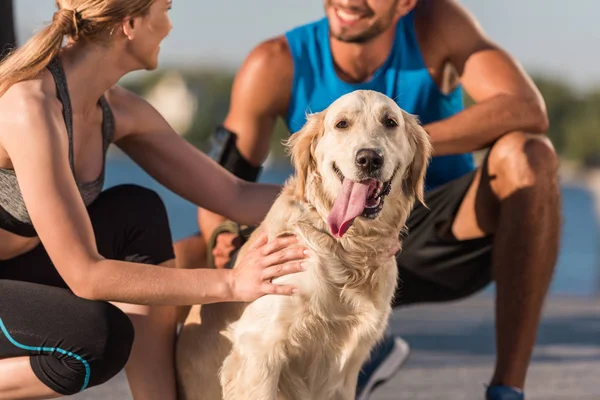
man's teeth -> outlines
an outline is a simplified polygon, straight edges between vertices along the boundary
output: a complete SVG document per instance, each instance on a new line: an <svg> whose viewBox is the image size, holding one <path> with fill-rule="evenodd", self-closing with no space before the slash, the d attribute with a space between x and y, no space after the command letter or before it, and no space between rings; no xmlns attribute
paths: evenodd
<svg viewBox="0 0 600 400"><path fill-rule="evenodd" d="M346 12L342 10L337 10L337 13L340 18L346 21L355 21L361 18L360 14L355 14Z"/></svg>

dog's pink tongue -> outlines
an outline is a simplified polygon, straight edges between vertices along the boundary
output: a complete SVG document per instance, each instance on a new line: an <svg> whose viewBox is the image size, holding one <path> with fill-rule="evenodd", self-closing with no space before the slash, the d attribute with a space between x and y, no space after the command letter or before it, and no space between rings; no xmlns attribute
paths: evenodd
<svg viewBox="0 0 600 400"><path fill-rule="evenodd" d="M336 237L342 237L351 225L354 219L361 214L364 210L369 190L375 181L371 180L360 182L355 182L348 179L344 179L342 189L335 201L331 211L328 217L328 224L332 235Z"/></svg>

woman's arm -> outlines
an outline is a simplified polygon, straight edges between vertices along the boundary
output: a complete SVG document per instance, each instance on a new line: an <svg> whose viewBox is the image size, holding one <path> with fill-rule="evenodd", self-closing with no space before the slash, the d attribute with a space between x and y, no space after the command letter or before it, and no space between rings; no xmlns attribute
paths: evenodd
<svg viewBox="0 0 600 400"><path fill-rule="evenodd" d="M44 95L30 95L10 105L9 99L3 98L0 107L3 114L0 124L0 144L10 156L27 209L41 241L58 271L72 291L83 298L141 304L186 305L248 299L268 293L291 294L292 288L268 285L268 275L279 275L300 270L299 262L288 263L283 269L276 265L304 258L299 248L277 252L292 241L273 241L249 254L247 265L239 271L202 269L186 270L158 267L150 265L104 259L98 252L91 223L68 162L68 149L67 136L61 118L60 105L55 101L44 99ZM255 268L251 264L261 264L263 268ZM28 113L18 113L26 107Z"/></svg>
<svg viewBox="0 0 600 400"><path fill-rule="evenodd" d="M239 179L179 136L159 113L143 99L121 88L116 87L111 90L109 100L115 111L118 129L115 135L115 143L153 178L175 193L196 205L244 224L257 224L262 221L282 188L278 185L250 183Z"/></svg>

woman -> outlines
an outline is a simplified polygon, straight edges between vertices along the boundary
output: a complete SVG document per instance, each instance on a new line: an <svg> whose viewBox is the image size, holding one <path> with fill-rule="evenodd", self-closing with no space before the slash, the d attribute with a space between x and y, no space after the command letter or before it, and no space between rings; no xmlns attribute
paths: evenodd
<svg viewBox="0 0 600 400"><path fill-rule="evenodd" d="M300 271L307 252L291 238L269 241L263 236L235 270L184 269L164 268L173 266L173 251L165 207L155 192L133 185L117 186L101 193L106 148L112 141L158 181L193 203L245 224L256 224L264 217L280 188L240 181L179 137L147 102L114 85L129 71L156 68L159 45L171 29L168 13L171 0L60 0L52 23L0 64L0 398L23 399L55 397L72 394L107 381L125 366L134 398L167 400L176 398L173 355L175 306L227 301L251 301L265 294L292 295L296 288L270 284L272 277ZM70 39L67 46L60 48L65 35Z"/></svg>

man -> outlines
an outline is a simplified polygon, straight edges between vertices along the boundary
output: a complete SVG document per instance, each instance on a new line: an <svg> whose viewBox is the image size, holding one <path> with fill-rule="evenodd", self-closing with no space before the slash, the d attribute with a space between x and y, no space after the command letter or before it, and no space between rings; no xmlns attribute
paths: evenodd
<svg viewBox="0 0 600 400"><path fill-rule="evenodd" d="M292 134L304 125L306 112L320 112L339 96L359 88L377 90L396 100L400 107L418 116L432 141L435 151L426 176L428 209L416 204L408 223L409 230L397 259L401 282L394 306L423 302L448 301L468 296L484 288L493 279L496 284L496 305L497 361L485 397L490 400L524 399L522 392L544 301L557 258L560 218L557 158L545 133L548 125L544 102L535 86L516 61L487 37L471 14L454 0L325 0L326 18L297 28L257 46L248 56L235 79L229 113L218 133L228 139L219 156L220 162L241 178L254 180L269 151L270 137L277 118L283 118ZM390 378L407 356L408 348L401 339L388 337L372 354L359 379L358 399L367 399L375 382ZM221 234L213 252L217 265L225 264L235 246L230 235ZM200 211L200 228L207 238L224 218ZM475 167L471 152L490 148L480 168ZM464 109L462 88L476 103Z"/></svg>
<svg viewBox="0 0 600 400"><path fill-rule="evenodd" d="M0 0L0 60L6 55L8 51L16 46L16 42L14 30L13 9L12 0Z"/></svg>

